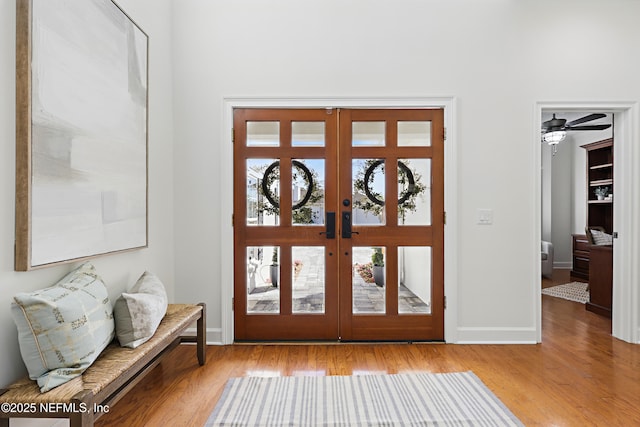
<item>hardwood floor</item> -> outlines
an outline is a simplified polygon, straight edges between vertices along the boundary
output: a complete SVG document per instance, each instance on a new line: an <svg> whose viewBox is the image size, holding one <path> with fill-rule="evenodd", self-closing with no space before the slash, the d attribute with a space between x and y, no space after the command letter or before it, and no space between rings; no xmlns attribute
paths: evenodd
<svg viewBox="0 0 640 427"><path fill-rule="evenodd" d="M255 375L352 375L419 371L438 372L473 371L526 426L621 426L640 425L640 347L610 337L610 320L585 310L584 305L543 295L543 343L538 345L457 345L435 344L325 344L208 346L207 365L198 367L194 346L181 345L132 391L97 422L96 426L203 426L218 399L228 378Z"/></svg>
<svg viewBox="0 0 640 427"><path fill-rule="evenodd" d="M543 277L542 280L542 288L545 288L568 283L574 281L583 281L583 279L575 279L570 276L570 271L572 270L566 269L554 269L553 273L551 278L547 278Z"/></svg>

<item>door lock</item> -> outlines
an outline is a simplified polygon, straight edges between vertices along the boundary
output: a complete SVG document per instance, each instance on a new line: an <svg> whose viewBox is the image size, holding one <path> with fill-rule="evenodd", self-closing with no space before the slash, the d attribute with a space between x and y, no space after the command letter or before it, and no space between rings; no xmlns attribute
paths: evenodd
<svg viewBox="0 0 640 427"><path fill-rule="evenodd" d="M351 212L347 211L343 211L342 214L342 230L341 237L344 238L351 238L352 234L359 234L359 232L353 232L352 229L352 219Z"/></svg>
<svg viewBox="0 0 640 427"><path fill-rule="evenodd" d="M335 212L327 212L326 215L326 222L325 220L326 227L324 232L319 232L320 235L324 234L325 235L327 239L335 239Z"/></svg>

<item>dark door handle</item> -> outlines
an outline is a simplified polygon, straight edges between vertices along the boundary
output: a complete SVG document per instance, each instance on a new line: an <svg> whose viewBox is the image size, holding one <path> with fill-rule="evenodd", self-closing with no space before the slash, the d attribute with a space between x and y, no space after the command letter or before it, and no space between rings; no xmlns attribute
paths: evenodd
<svg viewBox="0 0 640 427"><path fill-rule="evenodd" d="M320 233L320 235L325 234L326 238L329 239L334 239L335 237L335 212L326 212L326 220L325 222L326 226L325 231Z"/></svg>
<svg viewBox="0 0 640 427"><path fill-rule="evenodd" d="M352 229L352 221L351 212L347 211L343 211L342 214L342 230L341 234L342 238L351 238L352 234L360 234L357 232L353 232Z"/></svg>

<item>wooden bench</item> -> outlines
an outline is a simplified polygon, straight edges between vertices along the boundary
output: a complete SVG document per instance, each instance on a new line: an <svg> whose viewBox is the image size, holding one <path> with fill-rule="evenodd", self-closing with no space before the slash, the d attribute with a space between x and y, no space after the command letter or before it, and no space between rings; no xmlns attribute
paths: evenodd
<svg viewBox="0 0 640 427"><path fill-rule="evenodd" d="M169 304L165 316L151 339L135 349L120 347L115 340L101 353L99 357L82 375L45 393L41 393L36 382L27 377L12 384L6 388L0 390L0 427L9 427L9 418L69 418L71 427L93 426L95 421L117 402L160 362L162 357L182 342L195 342L198 361L201 366L206 363L206 305L202 304ZM181 336L193 322L197 322L197 336Z"/></svg>

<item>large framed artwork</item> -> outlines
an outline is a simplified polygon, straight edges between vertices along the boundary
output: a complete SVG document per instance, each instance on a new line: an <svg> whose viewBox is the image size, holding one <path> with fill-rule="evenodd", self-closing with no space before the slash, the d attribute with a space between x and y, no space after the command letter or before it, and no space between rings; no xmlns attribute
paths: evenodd
<svg viewBox="0 0 640 427"><path fill-rule="evenodd" d="M17 0L16 115L16 240L15 269L21 271L147 246L148 239L147 212L148 36L112 0Z"/></svg>

